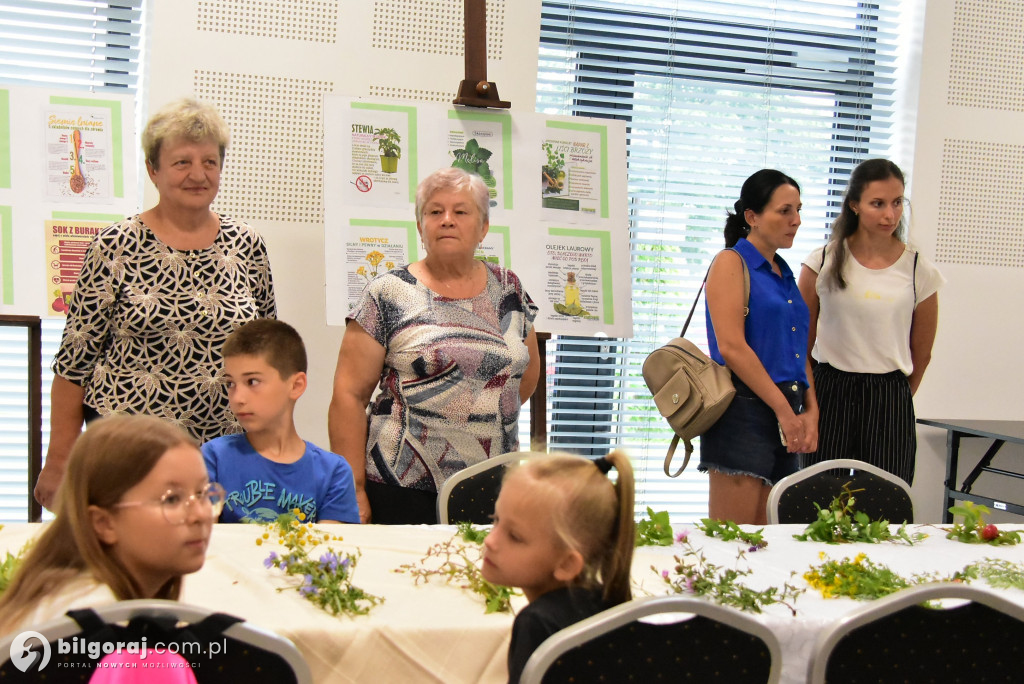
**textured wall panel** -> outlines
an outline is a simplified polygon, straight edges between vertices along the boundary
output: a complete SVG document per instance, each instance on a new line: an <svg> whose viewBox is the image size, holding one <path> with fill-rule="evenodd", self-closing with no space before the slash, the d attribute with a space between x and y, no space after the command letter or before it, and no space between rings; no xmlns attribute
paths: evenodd
<svg viewBox="0 0 1024 684"><path fill-rule="evenodd" d="M457 87L449 91L444 91L385 86L371 84L368 93L371 97L376 97L394 100L409 100L421 102L440 102L450 104L457 94Z"/></svg>
<svg viewBox="0 0 1024 684"><path fill-rule="evenodd" d="M1024 3L1019 0L956 0L953 18L953 29L950 53L950 71L947 102L951 105L1018 111L1024 110Z"/></svg>
<svg viewBox="0 0 1024 684"><path fill-rule="evenodd" d="M462 1L448 0L376 0L374 5L371 47L399 51L460 56L464 54L464 5ZM487 0L486 5L487 45L487 60L502 60L505 16L505 0Z"/></svg>
<svg viewBox="0 0 1024 684"><path fill-rule="evenodd" d="M274 38L329 43L336 43L339 0L197 0L196 30L259 37Z"/></svg>
<svg viewBox="0 0 1024 684"><path fill-rule="evenodd" d="M220 192L215 203L217 210L243 219L319 223L323 222L323 115L322 106L324 93L333 91L333 82L306 79L275 77L256 74L195 70L194 75L195 96L216 105L230 127L232 136Z"/></svg>
<svg viewBox="0 0 1024 684"><path fill-rule="evenodd" d="M1024 175L1020 171L1024 166L1024 146L953 139L946 139L944 143L939 200L936 251L936 262L970 265L1024 267Z"/></svg>

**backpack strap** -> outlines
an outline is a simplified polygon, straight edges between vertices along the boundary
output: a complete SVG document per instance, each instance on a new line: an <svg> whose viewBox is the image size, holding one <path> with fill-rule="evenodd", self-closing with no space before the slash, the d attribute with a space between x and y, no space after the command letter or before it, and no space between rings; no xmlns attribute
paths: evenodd
<svg viewBox="0 0 1024 684"><path fill-rule="evenodd" d="M749 314L750 280L748 266L742 255L736 249L729 247L727 250L736 252L740 258L743 270L744 286L744 318ZM679 337L685 337L685 333L688 328L701 294L705 286L711 267L710 265L707 271L692 305Z"/></svg>
<svg viewBox="0 0 1024 684"><path fill-rule="evenodd" d="M683 440L685 453L683 463L675 472L671 472L671 462L677 447L681 439L678 434L674 434L664 461L664 471L667 476L671 478L677 477L684 471L688 464L693 451L693 447L690 440Z"/></svg>
<svg viewBox="0 0 1024 684"><path fill-rule="evenodd" d="M918 263L919 253L915 251L914 256L914 261L912 275L913 294L914 310L918 302L917 296L916 279L916 272Z"/></svg>

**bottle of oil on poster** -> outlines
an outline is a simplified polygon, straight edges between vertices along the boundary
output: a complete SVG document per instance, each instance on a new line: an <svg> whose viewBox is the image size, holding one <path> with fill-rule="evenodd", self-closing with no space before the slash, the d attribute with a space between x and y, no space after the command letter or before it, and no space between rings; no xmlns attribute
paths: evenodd
<svg viewBox="0 0 1024 684"><path fill-rule="evenodd" d="M568 272L566 284L564 289L565 293L565 306L570 307L574 306L581 307L580 293L580 289L576 281L575 272Z"/></svg>

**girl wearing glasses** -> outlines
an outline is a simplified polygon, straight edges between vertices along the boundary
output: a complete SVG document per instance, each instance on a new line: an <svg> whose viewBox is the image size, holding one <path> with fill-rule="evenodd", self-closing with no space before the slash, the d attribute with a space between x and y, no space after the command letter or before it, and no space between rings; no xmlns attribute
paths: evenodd
<svg viewBox="0 0 1024 684"><path fill-rule="evenodd" d="M58 617L69 609L132 599L152 598L177 600L181 590L181 576L199 570L203 565L213 523L223 506L224 493L220 485L209 483L202 456L193 441L178 428L153 416L110 416L95 421L76 442L69 457L67 474L58 491L55 521L47 525L25 557L7 589L0 597L0 636Z"/></svg>

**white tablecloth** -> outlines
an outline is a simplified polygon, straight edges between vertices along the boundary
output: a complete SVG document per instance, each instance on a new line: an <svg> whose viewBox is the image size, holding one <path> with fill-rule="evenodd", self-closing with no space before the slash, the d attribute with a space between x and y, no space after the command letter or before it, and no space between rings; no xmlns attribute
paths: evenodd
<svg viewBox="0 0 1024 684"><path fill-rule="evenodd" d="M276 544L254 544L262 529L245 525L217 525L204 569L186 578L183 600L247 619L291 638L306 658L317 683L354 682L504 683L507 677L505 663L513 616L502 614L485 615L481 598L438 579L416 586L411 576L394 572L400 565L418 562L432 544L451 538L454 527L331 526L344 536L344 541L329 544L334 549L363 552L355 573L355 584L387 599L364 617L331 616L299 596L280 571L266 570L263 561ZM1024 546L969 545L947 540L940 528L928 525L908 527L931 536L913 547L888 543L832 545L795 541L791 535L802 531L803 525L778 525L764 528L768 546L739 562L755 571L741 580L756 590L789 582L804 587L803 571L822 562L818 553L837 559L861 553L905 576L927 571L953 572L985 557L1024 562ZM771 606L755 617L770 627L783 643L783 682L802 683L818 631L863 604L849 599L825 599L811 589L797 600L795 618L785 606ZM671 570L681 546L639 548L632 568L636 595L665 594L667 587L650 567ZM708 560L721 566L734 566L740 544L709 538L690 527L692 545L702 548ZM39 530L39 525L11 524L0 530L0 551L16 550ZM1024 605L1024 591L1008 590L1002 594ZM520 596L513 604L518 608L526 603Z"/></svg>
<svg viewBox="0 0 1024 684"><path fill-rule="evenodd" d="M803 532L805 525L776 525L764 527L763 537L769 542L766 548L747 555L737 566L751 569L754 573L738 580L757 591L773 586L781 588L786 582L798 587L809 587L802 576L812 565L818 566L827 559L853 558L861 552L876 564L883 564L907 579L913 575L933 571L949 574L986 557L1024 562L1024 544L1012 546L994 546L987 544L967 544L945 538L945 531L934 525L908 525L907 531L927 533L929 537L912 546L890 543L831 544L794 541L793 535ZM804 684L815 641L821 629L863 605L862 601L845 598L824 599L818 591L809 588L795 601L796 617L783 605L770 605L760 614L748 613L771 628L782 644L783 656L782 682L788 684ZM634 581L642 579L642 588L656 594L663 594L665 586L650 568L651 564L672 571L672 554L679 554L682 546L670 547L640 547L633 566ZM690 529L689 538L693 546L701 548L709 561L719 566L734 567L738 550L747 546L734 541L724 542L687 527L679 527L675 530ZM1005 590L1001 594L1024 606L1024 590ZM985 581L975 581L972 586L991 589ZM1005 529L1024 529L1024 525L999 525ZM758 530L757 526L742 526L746 530ZM818 557L823 551L826 559Z"/></svg>

